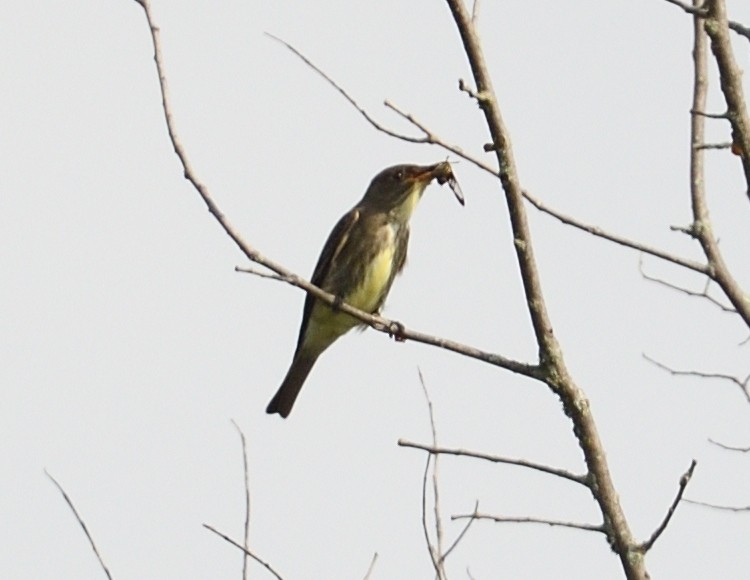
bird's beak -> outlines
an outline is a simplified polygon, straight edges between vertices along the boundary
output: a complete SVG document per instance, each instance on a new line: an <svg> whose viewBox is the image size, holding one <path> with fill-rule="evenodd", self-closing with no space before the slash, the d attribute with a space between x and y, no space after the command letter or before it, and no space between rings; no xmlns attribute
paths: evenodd
<svg viewBox="0 0 750 580"><path fill-rule="evenodd" d="M465 202L463 194L456 180L450 162L444 161L433 165L420 167L418 171L414 174L413 179L418 182L428 184L435 178L441 186L447 182L460 204L463 206Z"/></svg>
<svg viewBox="0 0 750 580"><path fill-rule="evenodd" d="M412 177L414 181L426 184L428 184L440 175L442 166L447 164L445 161L437 164L418 167Z"/></svg>

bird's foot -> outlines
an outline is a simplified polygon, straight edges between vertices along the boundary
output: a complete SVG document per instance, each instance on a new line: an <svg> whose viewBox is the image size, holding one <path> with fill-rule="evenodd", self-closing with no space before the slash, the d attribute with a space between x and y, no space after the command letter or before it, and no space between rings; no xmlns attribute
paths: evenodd
<svg viewBox="0 0 750 580"><path fill-rule="evenodd" d="M406 342L405 329L404 325L400 322L396 321L392 321L388 327L388 333L389 337L393 338L397 342Z"/></svg>

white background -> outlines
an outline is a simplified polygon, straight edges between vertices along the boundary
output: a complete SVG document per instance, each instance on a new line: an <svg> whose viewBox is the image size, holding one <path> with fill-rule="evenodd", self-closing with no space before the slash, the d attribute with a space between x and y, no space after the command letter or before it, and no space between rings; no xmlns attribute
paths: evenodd
<svg viewBox="0 0 750 580"><path fill-rule="evenodd" d="M433 575L419 524L423 453L396 447L399 437L429 442L429 425L416 367L423 372L434 403L441 443L537 461L582 472L581 455L559 402L544 386L468 359L415 343L398 344L373 331L349 334L321 357L288 421L263 412L292 358L304 296L299 289L233 271L246 262L183 179L165 130L146 21L135 1L8 2L0 29L0 422L0 578L100 578L104 576L70 511L43 471L51 472L72 496L116 579L240 578L241 553L200 525L208 522L240 541L244 516L242 458L233 418L248 437L252 502L251 547L289 579L363 577L374 552L380 555L372 578L429 578ZM374 174L392 163L442 161L441 149L398 142L373 130L339 95L263 31L273 32L296 45L389 126L418 134L381 105L388 97L444 137L479 155L488 135L478 108L456 86L470 75L448 7L437 1L224 2L153 0L161 29L177 127L196 170L228 217L255 248L307 276L332 225L361 195ZM693 259L700 259L697 245L668 226L689 224L688 174L692 20L666 1L558 2L484 1L480 27L500 104L511 131L522 184L549 204L594 224ZM616 485L634 534L645 540L661 520L691 459L699 460L686 497L734 505L750 505L747 458L718 450L706 438L737 445L750 443L749 403L730 383L673 378L642 359L644 352L676 368L748 374L747 327L703 300L691 299L642 280L636 254L568 228L528 208L549 312L572 373L591 401ZM446 188L429 188L412 222L409 266L392 291L385 313L413 327L531 363L535 353L500 185L465 162L454 165L468 202L462 210ZM599 533L477 521L448 562L452 578L484 578L618 578L622 569ZM445 516L470 512L476 499L484 512L598 523L598 512L584 487L526 470L447 457L440 465ZM750 564L748 517L683 504L646 561L653 578L745 578ZM708 153L707 193L722 251L745 288L749 288L750 209L738 159L725 151ZM699 291L702 279L646 257L646 270ZM750 26L750 5L729 1L730 17ZM727 122L708 121L710 140L728 141ZM711 112L725 110L712 67ZM740 66L750 67L747 40L734 38ZM464 523L446 521L446 535L453 539Z"/></svg>

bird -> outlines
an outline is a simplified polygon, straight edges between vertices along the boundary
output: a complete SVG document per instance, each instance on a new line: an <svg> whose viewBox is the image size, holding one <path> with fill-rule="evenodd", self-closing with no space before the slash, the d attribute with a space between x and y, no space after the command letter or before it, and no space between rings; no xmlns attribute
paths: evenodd
<svg viewBox="0 0 750 580"><path fill-rule="evenodd" d="M405 264L409 237L409 221L427 186L434 178L441 184L449 182L459 202L463 205L463 195L458 187L449 162L443 162L424 166L409 164L396 165L383 170L373 178L360 201L341 217L327 238L311 278L312 283L351 306L369 313L378 313L383 305L397 274L401 272ZM308 293L305 300L296 348L288 371L281 385L267 406L266 412L286 418L290 413L304 383L319 356L336 340L353 328L367 326L359 320L333 306L329 306Z"/></svg>

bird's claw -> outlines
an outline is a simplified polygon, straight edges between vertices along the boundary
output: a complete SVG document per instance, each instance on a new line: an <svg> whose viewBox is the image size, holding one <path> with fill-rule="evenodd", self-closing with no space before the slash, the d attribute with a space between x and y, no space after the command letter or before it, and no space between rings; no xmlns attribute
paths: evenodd
<svg viewBox="0 0 750 580"><path fill-rule="evenodd" d="M389 337L393 338L397 342L406 342L405 328L403 324L397 321L392 321L388 327L388 333Z"/></svg>

